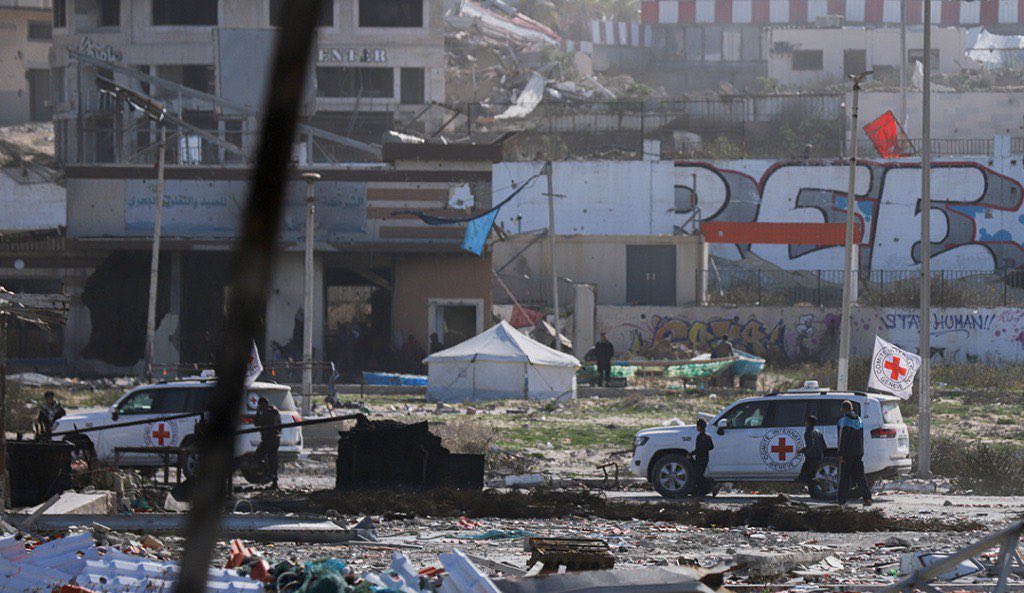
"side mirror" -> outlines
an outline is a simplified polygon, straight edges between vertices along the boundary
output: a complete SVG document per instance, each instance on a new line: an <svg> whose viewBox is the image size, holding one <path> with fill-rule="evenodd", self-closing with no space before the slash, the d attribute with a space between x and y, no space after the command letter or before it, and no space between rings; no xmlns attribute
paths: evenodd
<svg viewBox="0 0 1024 593"><path fill-rule="evenodd" d="M717 424L718 429L717 432L718 435L724 435L726 429L729 425L728 420L722 418Z"/></svg>
<svg viewBox="0 0 1024 593"><path fill-rule="evenodd" d="M112 406L110 409L111 414L111 418L113 421L117 421L119 417L119 415L118 411L116 407Z"/></svg>

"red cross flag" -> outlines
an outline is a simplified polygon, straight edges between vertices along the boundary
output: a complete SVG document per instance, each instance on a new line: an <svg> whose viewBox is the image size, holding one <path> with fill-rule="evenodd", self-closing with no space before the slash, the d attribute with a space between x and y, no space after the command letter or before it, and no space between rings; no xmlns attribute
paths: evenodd
<svg viewBox="0 0 1024 593"><path fill-rule="evenodd" d="M247 362L245 381L245 385L248 387L254 383L262 372L264 367L263 366L260 359L255 341L253 341L252 348L249 356Z"/></svg>
<svg viewBox="0 0 1024 593"><path fill-rule="evenodd" d="M908 352L876 336L874 351L871 364L871 372L868 383L868 388L889 392L903 399L907 399L912 395L913 381L922 359L917 355Z"/></svg>

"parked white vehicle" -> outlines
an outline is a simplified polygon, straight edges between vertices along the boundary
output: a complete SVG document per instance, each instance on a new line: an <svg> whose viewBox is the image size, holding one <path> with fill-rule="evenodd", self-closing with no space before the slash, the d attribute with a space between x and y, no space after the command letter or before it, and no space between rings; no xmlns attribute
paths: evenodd
<svg viewBox="0 0 1024 593"><path fill-rule="evenodd" d="M846 400L851 401L864 424L864 465L868 480L909 473L911 466L908 431L899 408L899 399L893 396L860 392L839 392L818 388L817 382L808 382L803 388L739 400L710 420L707 429L714 442L706 475L719 482L768 481L794 481L798 476L805 457L798 452L804 447L804 423L807 416L815 415L827 446L825 457L815 472L815 477L822 497L834 497L838 489L839 466L836 456L838 441L837 423L841 415L840 405ZM666 497L681 497L689 492L693 477L691 458L697 433L695 425L675 425L640 430L634 438L632 459L629 468L632 474L648 479L659 493Z"/></svg>
<svg viewBox="0 0 1024 593"><path fill-rule="evenodd" d="M161 382L132 389L106 410L73 412L60 419L54 428L55 432L108 425L112 428L67 436L65 440L75 443L82 454L92 456L104 463L113 463L117 447L188 447L195 442L195 427L199 415L169 420L158 420L162 417L201 412L206 409L214 387L214 378L199 378L177 381ZM243 427L251 427L254 420L258 399L265 396L280 412L282 424L302 421L289 387L277 384L257 382L248 387L242 417ZM297 458L303 447L301 426L282 429L279 453L282 461ZM133 466L163 466L162 457L156 454L123 452L120 457L121 464ZM255 451L261 439L260 433L238 434L235 448L238 455ZM182 462L184 472L189 476L195 469L196 457L192 454ZM121 427L117 425L148 420L153 421Z"/></svg>

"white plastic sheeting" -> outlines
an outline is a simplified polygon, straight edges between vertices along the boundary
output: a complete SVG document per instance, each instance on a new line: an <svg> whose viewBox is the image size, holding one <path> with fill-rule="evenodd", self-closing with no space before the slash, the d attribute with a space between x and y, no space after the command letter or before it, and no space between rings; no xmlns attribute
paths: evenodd
<svg viewBox="0 0 1024 593"><path fill-rule="evenodd" d="M1024 65L1024 35L1001 35L991 33L985 29L971 29L968 34L968 44L967 57L991 69L1002 68L1018 68Z"/></svg>
<svg viewBox="0 0 1024 593"><path fill-rule="evenodd" d="M576 397L576 371L580 366L579 359L543 345L529 338L504 321L497 325L475 337L460 344L427 357L424 362L428 365L428 399L435 401L482 401L500 399L526 399L545 400Z"/></svg>
<svg viewBox="0 0 1024 593"><path fill-rule="evenodd" d="M544 77L535 72L522 90L517 98L516 102L500 114L494 116L494 120L512 119L526 117L539 105L542 100L547 81Z"/></svg>
<svg viewBox="0 0 1024 593"><path fill-rule="evenodd" d="M101 556L90 533L83 533L45 543L29 551L22 542L11 537L0 539L0 593L49 593L59 586L73 584L101 593L136 593L173 590L173 581L179 570L177 563L159 562L131 555L112 549ZM211 593L257 593L263 591L263 584L222 569L211 569L207 591Z"/></svg>

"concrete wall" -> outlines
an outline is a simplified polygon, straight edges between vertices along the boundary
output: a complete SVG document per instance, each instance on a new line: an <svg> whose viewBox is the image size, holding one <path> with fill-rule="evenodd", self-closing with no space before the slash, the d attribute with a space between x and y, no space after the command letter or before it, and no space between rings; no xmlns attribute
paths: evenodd
<svg viewBox="0 0 1024 593"><path fill-rule="evenodd" d="M676 245L676 305L695 304L699 302L700 294L698 271L706 269L706 248L700 237L680 235L572 235L558 237L556 251L559 276L571 278L574 282L594 285L596 289L597 303L604 305L619 305L627 302L627 245ZM515 294L518 278L529 277L533 283L542 282L545 291L551 275L549 242L545 239L536 242L506 267L507 282ZM503 267L533 239L534 235L523 235L493 244L495 269ZM570 301L565 299L561 304L568 305Z"/></svg>
<svg viewBox="0 0 1024 593"><path fill-rule="evenodd" d="M19 178L21 172L17 169L6 169L0 172L0 213L6 213L0 217L0 231L50 229L66 225L66 193L64 188L54 183L42 182L23 183ZM16 216L6 214L16 212Z"/></svg>
<svg viewBox="0 0 1024 593"><path fill-rule="evenodd" d="M635 351L658 341L678 342L701 351L709 351L712 343L722 337L728 337L737 348L768 358L771 362L835 360L838 350L839 310L803 306L781 307L700 307L674 308L597 306L597 332L606 331L619 352ZM973 360L988 362L1024 362L1024 310L1011 307L989 308L934 308L931 323L931 354L933 361L962 362ZM875 335L917 353L921 318L915 309L858 307L853 310L852 354L856 357L871 356Z"/></svg>
<svg viewBox="0 0 1024 593"><path fill-rule="evenodd" d="M29 82L26 76L29 69L49 70L49 60L50 40L28 40L28 25L30 21L48 24L52 21L50 11L47 6L40 8L20 8L0 7L0 125L8 125L28 122L30 118L30 103Z"/></svg>
<svg viewBox="0 0 1024 593"><path fill-rule="evenodd" d="M462 299L467 301L478 300L482 305L482 330L491 326L491 258L486 252L484 258L471 255L429 255L401 257L396 260L394 270L394 290L392 304L392 331L397 343L401 344L406 335L413 334L426 350L429 343L429 322L428 315L431 299Z"/></svg>
<svg viewBox="0 0 1024 593"><path fill-rule="evenodd" d="M877 69L881 66L900 67L899 32L898 27L880 28L850 28L771 29L768 38L768 75L786 85L799 85L828 78L844 81L844 50L865 49L867 69ZM939 50L938 72L954 72L969 61L965 58L967 29L934 27L932 31L932 47ZM822 50L823 68L819 70L793 70L792 50ZM912 27L907 34L908 53L923 48L923 32L921 27Z"/></svg>
<svg viewBox="0 0 1024 593"><path fill-rule="evenodd" d="M847 161L787 161L741 160L737 161L570 161L554 163L554 193L565 196L556 199L556 232L561 235L669 235L691 218L689 191L695 187L699 221L843 223L849 170ZM991 158L938 158L932 172L932 267L936 270L986 270L1012 268L1024 264L1024 198L1024 168L1019 154L1010 154L1009 138L1003 137L996 142L997 154ZM913 247L919 240L920 163L911 158L894 161L861 160L857 175L858 215L867 230L859 252L863 270L913 270L918 266ZM842 270L841 247L712 244L711 254L725 259L794 270ZM529 186L500 211L497 222L512 233L544 229L548 223L546 184L541 180ZM508 187L525 181L540 169L541 163L509 162L493 166L493 187Z"/></svg>
<svg viewBox="0 0 1024 593"><path fill-rule="evenodd" d="M933 91L931 104L932 116L932 137L938 139L985 139L1000 135L1021 136L1024 132L1024 99L1019 92L984 91L950 93ZM898 92L872 92L860 92L860 118L862 124L870 121L890 110L899 118L900 96ZM920 92L909 92L907 102L907 119L905 129L910 138L921 138L921 122L922 98ZM867 139L861 126L858 134L864 143ZM848 94L847 103L852 105L852 97Z"/></svg>

